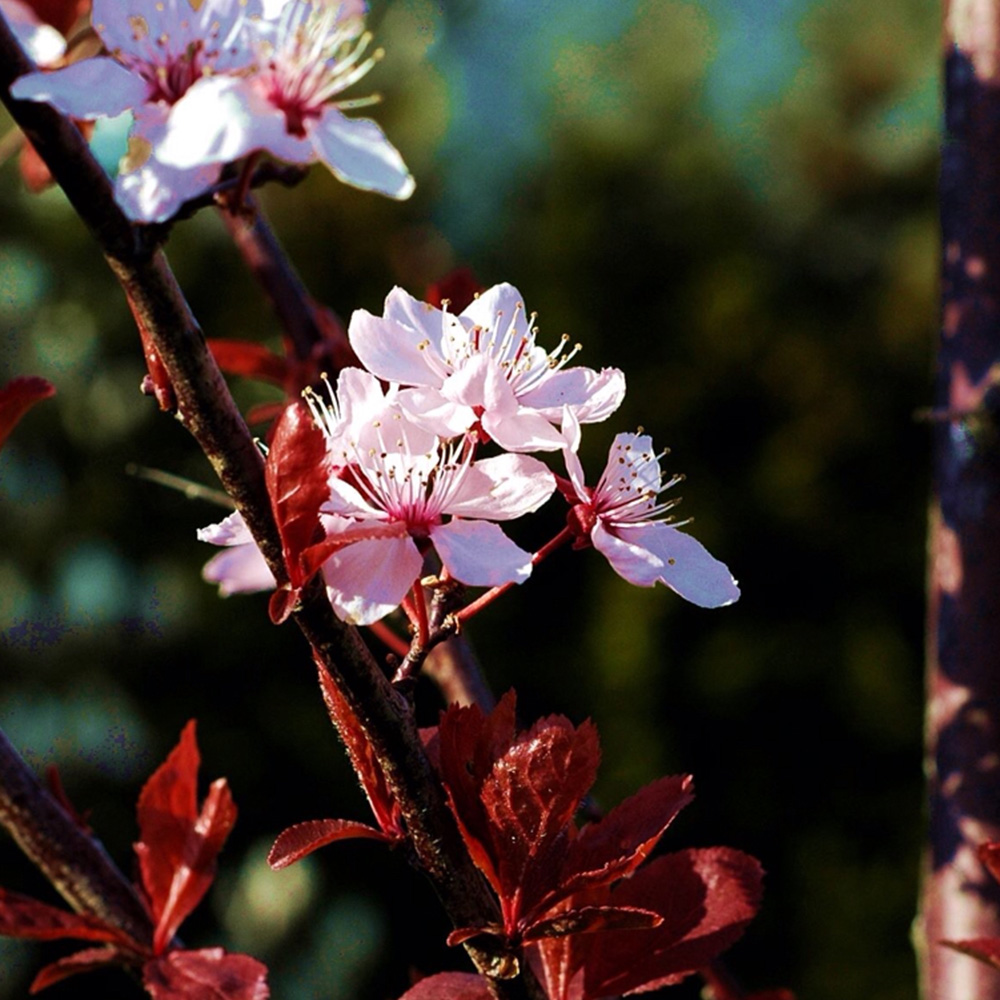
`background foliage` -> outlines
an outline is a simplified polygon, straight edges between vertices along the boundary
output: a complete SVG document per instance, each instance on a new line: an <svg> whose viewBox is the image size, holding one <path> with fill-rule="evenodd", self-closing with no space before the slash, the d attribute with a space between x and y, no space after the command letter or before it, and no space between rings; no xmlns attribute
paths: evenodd
<svg viewBox="0 0 1000 1000"><path fill-rule="evenodd" d="M642 424L688 476L681 513L697 519L693 531L741 579L743 599L716 613L625 584L596 555L560 552L530 582L473 623L472 637L496 691L516 684L525 718L552 711L596 719L605 749L597 795L610 805L661 773L692 771L699 796L664 839L667 849L724 842L758 855L769 872L765 910L730 959L750 986L791 985L806 1000L905 1000L916 995L909 940L922 830L920 751L922 575L927 434L913 414L925 402L936 318L937 15L932 0L699 0L456 1L398 0L374 5L373 24L388 56L367 81L386 96L377 115L418 179L417 195L403 206L341 186L319 168L298 189L267 192L268 210L313 293L347 317L357 306L377 310L393 282L417 293L457 263L470 263L484 283L514 282L552 343L564 329L584 344L583 363L624 368L631 390L621 413L584 433L584 465L598 472L613 434ZM264 597L220 599L198 577L209 551L193 535L220 511L127 473L137 463L211 483L210 471L183 431L136 391L143 372L137 337L116 285L59 192L29 197L9 163L0 182L0 382L21 371L49 377L60 394L33 411L0 455L0 724L33 764L59 763L67 789L122 864L130 856L136 792L192 715L198 718L206 778L228 775L241 812L210 907L185 928L188 944L225 942L269 963L276 998L391 998L403 991L407 967L430 972L462 961L446 948L435 900L401 860L372 843L341 844L275 875L261 860L276 832L298 819L366 814L320 700L302 640L267 623ZM168 254L207 334L277 340L277 329L215 216L205 212L175 230ZM40 955L26 942L0 942L0 998L24 996ZM4 885L52 898L9 841L0 843ZM556 501L521 542L538 545L560 527ZM140 996L139 988L109 976L107 996ZM237 397L248 405L268 392L242 382ZM420 692L428 723L438 710L430 686ZM113 129L103 147L115 162ZM75 996L73 982L49 994Z"/></svg>

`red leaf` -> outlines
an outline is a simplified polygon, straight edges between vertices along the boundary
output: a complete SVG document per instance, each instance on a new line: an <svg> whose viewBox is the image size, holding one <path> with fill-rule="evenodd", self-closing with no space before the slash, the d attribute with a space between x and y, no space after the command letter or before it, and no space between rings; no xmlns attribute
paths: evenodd
<svg viewBox="0 0 1000 1000"><path fill-rule="evenodd" d="M584 1000L583 983L583 955L590 942L586 939L574 936L544 938L532 944L525 953L533 972L542 985L549 1000Z"/></svg>
<svg viewBox="0 0 1000 1000"><path fill-rule="evenodd" d="M366 824L344 820L327 819L302 822L286 829L278 836L268 855L268 863L273 870L280 870L296 862L321 847L339 840L355 838L366 838L390 843L394 839Z"/></svg>
<svg viewBox="0 0 1000 1000"><path fill-rule="evenodd" d="M452 972L445 972L422 979L402 996L399 1000L491 1000L492 996L483 978L475 974Z"/></svg>
<svg viewBox="0 0 1000 1000"><path fill-rule="evenodd" d="M440 769L449 799L449 803L471 857L499 895L502 889L490 849L491 842L490 823L482 804L481 789L495 762L509 748L515 737L516 695L509 690L488 717L475 705L464 707L453 705L442 715L436 742Z"/></svg>
<svg viewBox="0 0 1000 1000"><path fill-rule="evenodd" d="M275 426L265 467L266 482L274 514L282 541L284 557L292 589L301 588L309 579L303 571L300 558L305 549L320 539L319 508L330 497L326 470L328 465L325 436L315 423L307 406L302 401L296 401L285 408Z"/></svg>
<svg viewBox="0 0 1000 1000"><path fill-rule="evenodd" d="M55 907L16 893L0 889L0 935L41 940L68 938L116 943L135 946L134 942L123 932L92 915L75 913Z"/></svg>
<svg viewBox="0 0 1000 1000"><path fill-rule="evenodd" d="M35 376L22 376L13 379L0 388L0 449L26 411L39 400L50 397L55 394L55 387L45 379Z"/></svg>
<svg viewBox="0 0 1000 1000"><path fill-rule="evenodd" d="M288 374L288 363L281 357L260 343L235 339L209 338L207 344L219 367L227 373L246 377L262 379L283 387Z"/></svg>
<svg viewBox="0 0 1000 1000"><path fill-rule="evenodd" d="M575 811L595 780L600 753L596 728L588 721L576 729L563 717L552 717L535 724L495 764L480 793L491 826L492 854L496 858L502 911L509 933L532 911L537 903L556 889L569 842L569 828Z"/></svg>
<svg viewBox="0 0 1000 1000"><path fill-rule="evenodd" d="M960 941L939 941L940 944L979 960L1000 969L1000 938L983 938Z"/></svg>
<svg viewBox="0 0 1000 1000"><path fill-rule="evenodd" d="M614 906L632 906L653 910L665 919L659 927L649 930L609 931L592 936L584 960L586 996L601 997L658 988L675 983L702 967L738 939L759 906L763 873L757 860L727 847L684 851L660 857L611 889L606 898Z"/></svg>
<svg viewBox="0 0 1000 1000"><path fill-rule="evenodd" d="M661 778L642 789L612 810L600 821L586 826L571 846L559 882L556 899L562 899L580 890L608 884L635 871L648 855L679 811L693 799L693 779L688 775Z"/></svg>
<svg viewBox="0 0 1000 1000"><path fill-rule="evenodd" d="M194 951L176 950L147 962L143 969L145 988L155 1000L265 1000L269 995L266 966L247 955L226 953L221 947Z"/></svg>
<svg viewBox="0 0 1000 1000"><path fill-rule="evenodd" d="M225 780L221 778L212 784L199 816L197 809L197 775L200 760L195 737L195 724L193 719L183 730L178 745L148 781L141 792L137 809L141 841L135 845L144 887L149 897L156 927L152 949L158 954L168 945L179 925L201 900L214 878L216 858L236 819L236 808Z"/></svg>
<svg viewBox="0 0 1000 1000"><path fill-rule="evenodd" d="M324 666L317 657L316 662L322 694L331 719L341 738L380 828L390 842L397 841L405 836L399 807L386 781L381 767L355 714Z"/></svg>
<svg viewBox="0 0 1000 1000"><path fill-rule="evenodd" d="M127 291L126 298L139 332L148 372L148 381L144 380L142 388L145 393L153 395L162 411L173 412L177 410L177 399L168 372L162 361L146 323L144 311L139 307Z"/></svg>
<svg viewBox="0 0 1000 1000"><path fill-rule="evenodd" d="M504 931L500 925L494 924L486 924L482 926L464 927L458 928L450 932L446 939L446 944L450 947L455 947L468 941L481 936L486 936L503 939Z"/></svg>
<svg viewBox="0 0 1000 1000"><path fill-rule="evenodd" d="M111 964L130 964L128 958L115 947L86 949L60 959L46 966L37 974L28 992L33 995L48 987L73 975L93 971Z"/></svg>
<svg viewBox="0 0 1000 1000"><path fill-rule="evenodd" d="M663 918L653 910L623 906L583 906L562 911L557 914L538 921L523 931L522 940L525 944L544 938L564 936L574 934L586 934L609 930L627 930L655 928L663 923Z"/></svg>

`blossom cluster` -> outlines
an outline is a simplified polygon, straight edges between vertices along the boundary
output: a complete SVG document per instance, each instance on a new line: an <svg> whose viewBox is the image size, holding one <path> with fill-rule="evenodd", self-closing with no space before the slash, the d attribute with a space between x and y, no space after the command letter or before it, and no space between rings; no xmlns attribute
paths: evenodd
<svg viewBox="0 0 1000 1000"><path fill-rule="evenodd" d="M107 53L22 76L10 89L14 98L47 102L69 116L86 121L132 113L129 145L116 179L116 200L135 221L162 222L173 216L185 201L196 197L218 182L226 166L264 151L285 162L302 165L321 161L346 184L403 199L411 194L415 184L400 155L373 120L345 116L344 111L373 103L374 98L338 99L339 95L368 72L380 53L369 54L371 35L364 28L364 0L203 0L166 0L155 4L134 0L93 0L91 22ZM50 43L43 51L36 40L33 53L45 64L62 54ZM36 28L31 40L49 38Z"/></svg>
<svg viewBox="0 0 1000 1000"><path fill-rule="evenodd" d="M287 616L301 587L320 569L333 607L342 620L370 626L407 601L423 602L420 580L429 574L475 587L502 588L525 581L543 554L564 543L598 549L623 578L643 587L663 583L696 605L713 608L734 602L740 593L727 567L672 522L673 499L661 498L681 477L665 477L648 434L617 434L597 485L588 486L578 454L582 424L602 422L619 408L625 393L624 373L611 367L600 371L569 364L579 349L565 335L551 351L538 344L538 330L516 287L501 283L479 294L459 312L420 301L398 288L389 293L382 316L356 310L348 328L349 343L365 368L348 367L321 392L311 390L280 419L266 461L275 515L283 535L289 583L275 620ZM228 547L207 565L206 574L225 594L271 588L276 583L238 513L200 531L202 540ZM569 503L565 529L538 553L525 552L498 525L538 510L558 489ZM537 453L561 454L566 476L553 472Z"/></svg>

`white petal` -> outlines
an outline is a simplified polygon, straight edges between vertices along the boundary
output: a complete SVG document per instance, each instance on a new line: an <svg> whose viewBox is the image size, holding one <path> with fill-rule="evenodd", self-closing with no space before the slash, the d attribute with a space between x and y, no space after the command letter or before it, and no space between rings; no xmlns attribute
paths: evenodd
<svg viewBox="0 0 1000 1000"><path fill-rule="evenodd" d="M571 410L567 407L563 411L561 428L565 442L563 449L563 456L569 478L580 500L585 503L589 498L586 490L584 470L577 454L581 439L580 424Z"/></svg>
<svg viewBox="0 0 1000 1000"><path fill-rule="evenodd" d="M529 334L528 323L523 304L523 298L517 288L507 283L501 283L482 292L461 314L463 318L484 329L502 335L516 315L516 342ZM501 313L501 320L497 321L497 315Z"/></svg>
<svg viewBox="0 0 1000 1000"><path fill-rule="evenodd" d="M473 408L447 400L438 389L422 387L403 390L399 394L399 403L408 416L419 426L444 439L462 435L476 423L477 418Z"/></svg>
<svg viewBox="0 0 1000 1000"><path fill-rule="evenodd" d="M612 533L599 522L592 533L593 545L607 558L615 571L626 580L640 586L652 586L657 582L661 582L692 603L702 607L711 608L732 604L740 595L739 588L725 564L715 559L696 539L667 524L658 523L614 528Z"/></svg>
<svg viewBox="0 0 1000 1000"><path fill-rule="evenodd" d="M494 520L509 520L537 510L552 494L556 488L554 477L549 469L539 460L521 454L506 454L475 462L463 478L461 487L444 512L458 516Z"/></svg>
<svg viewBox="0 0 1000 1000"><path fill-rule="evenodd" d="M240 511L235 511L219 522L197 530L197 538L201 541L222 546L229 546L253 543L253 538Z"/></svg>
<svg viewBox="0 0 1000 1000"><path fill-rule="evenodd" d="M510 451L523 452L546 451L558 451L564 446L564 439L560 432L543 416L527 408L519 407L515 413L508 415L498 415L491 411L484 413L482 421L485 432L502 447Z"/></svg>
<svg viewBox="0 0 1000 1000"><path fill-rule="evenodd" d="M587 367L571 367L555 372L530 391L517 397L522 405L539 411L550 420L556 421L560 419L563 405L571 407L582 424L603 421L620 406L625 394L625 376L619 369L604 369L599 373Z"/></svg>
<svg viewBox="0 0 1000 1000"><path fill-rule="evenodd" d="M348 334L352 348L364 366L378 377L405 385L418 386L440 386L441 379L428 367L426 349L419 346L426 338L419 333L390 319L375 316L365 310L356 310L351 317Z"/></svg>
<svg viewBox="0 0 1000 1000"><path fill-rule="evenodd" d="M397 199L406 199L413 193L415 183L399 153L385 137L379 126L371 120L347 118L332 105L327 105L319 121L309 131L321 159L340 180L363 190L373 190Z"/></svg>
<svg viewBox="0 0 1000 1000"><path fill-rule="evenodd" d="M336 553L322 566L329 598L337 616L348 623L367 625L379 620L397 607L422 570L423 559L411 537L394 539L384 539L355 542Z"/></svg>
<svg viewBox="0 0 1000 1000"><path fill-rule="evenodd" d="M430 532L433 543L444 565L453 577L471 586L496 586L511 582L523 583L532 572L531 554L523 550L510 540L497 525L482 521L453 520L449 524L432 527Z"/></svg>
<svg viewBox="0 0 1000 1000"><path fill-rule="evenodd" d="M115 198L125 213L133 220L148 223L165 221L174 215L184 202L201 194L217 181L221 167L216 165L189 170L180 170L166 166L151 158L134 170L119 173L115 182Z"/></svg>
<svg viewBox="0 0 1000 1000"><path fill-rule="evenodd" d="M205 580L219 585L220 596L227 597L235 593L247 593L275 589L276 582L267 565L262 554L255 544L243 544L228 548L214 556L203 568L202 575Z"/></svg>
<svg viewBox="0 0 1000 1000"><path fill-rule="evenodd" d="M131 72L114 60L106 57L95 57L77 62L58 70L28 74L18 79L11 87L11 95L17 99L47 102L61 112L77 119L91 119L99 117L112 117L144 104L150 88L140 76Z"/></svg>
<svg viewBox="0 0 1000 1000"><path fill-rule="evenodd" d="M299 163L309 162L315 155L307 140L287 134L285 115L260 96L252 80L219 75L198 80L171 109L164 138L157 146L156 155L161 162L180 168L188 168L204 164L233 162L258 149L265 149L282 159Z"/></svg>

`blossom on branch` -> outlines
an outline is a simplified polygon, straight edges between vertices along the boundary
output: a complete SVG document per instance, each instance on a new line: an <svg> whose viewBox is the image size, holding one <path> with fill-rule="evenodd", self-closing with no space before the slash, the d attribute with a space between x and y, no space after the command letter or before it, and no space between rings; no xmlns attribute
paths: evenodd
<svg viewBox="0 0 1000 1000"><path fill-rule="evenodd" d="M234 161L260 150L290 163L305 164L321 161L344 183L399 199L408 198L416 186L402 158L374 121L347 117L342 111L372 103L373 99L339 100L335 97L366 74L381 54L366 55L372 36L364 30L362 3L321 0L286 0L268 5L275 13L256 22L251 40L253 67L238 75L215 75L201 79L178 101L157 154L163 162L179 169L190 169Z"/></svg>
<svg viewBox="0 0 1000 1000"><path fill-rule="evenodd" d="M75 119L90 120L132 112L134 117L127 154L116 178L115 191L118 202L133 219L145 222L163 221L173 215L184 201L198 195L218 179L222 163L202 164L193 169L179 169L160 160L156 152L178 102L193 84L207 75L244 70L254 57L246 39L254 6L237 0L208 0L196 5L187 0L164 0L155 4L136 0L93 0L92 25L110 54L79 61L54 71L32 73L18 79L10 89L16 99L44 101Z"/></svg>
<svg viewBox="0 0 1000 1000"><path fill-rule="evenodd" d="M664 480L659 461L664 455L655 453L648 434L618 434L611 447L605 468L595 488L587 487L578 454L581 427L573 412L567 407L563 422L565 441L563 452L570 481L560 485L572 506L567 522L576 536L576 547L592 545L606 557L614 570L628 582L649 588L660 582L697 606L712 608L734 603L741 593L728 568L709 554L702 544L675 526L669 513L678 500L661 501L659 495L682 480L681 475Z"/></svg>
<svg viewBox="0 0 1000 1000"><path fill-rule="evenodd" d="M526 580L531 573L531 556L509 539L493 521L511 520L538 509L555 490L555 478L542 463L527 456L507 454L474 461L474 442L468 437L446 442L419 425L395 403L347 437L331 437L331 464L340 470L329 480L329 497L321 508L326 541L316 548L325 555L323 570L331 603L340 617L357 624L372 624L396 608L421 573L425 553L433 546L449 576L469 585L489 587ZM352 398L341 391L334 401L346 415ZM374 377L365 374L372 388L378 387Z"/></svg>
<svg viewBox="0 0 1000 1000"><path fill-rule="evenodd" d="M352 316L348 332L353 349L364 365L380 378L414 388L401 393L400 402L416 420L439 435L454 435L472 429L509 451L560 450L564 441L556 427L567 407L581 424L602 421L617 409L625 394L624 374L617 369L594 370L568 364L580 347L569 348L568 335L550 352L536 344L535 314L526 315L521 294L511 284L498 284L482 293L457 315L417 300L398 287L389 292L381 318L359 309Z"/></svg>

